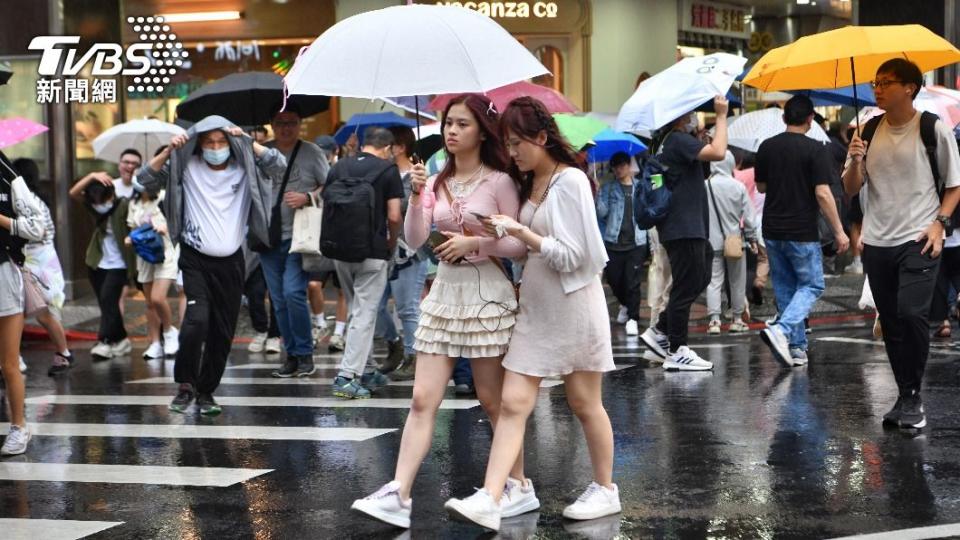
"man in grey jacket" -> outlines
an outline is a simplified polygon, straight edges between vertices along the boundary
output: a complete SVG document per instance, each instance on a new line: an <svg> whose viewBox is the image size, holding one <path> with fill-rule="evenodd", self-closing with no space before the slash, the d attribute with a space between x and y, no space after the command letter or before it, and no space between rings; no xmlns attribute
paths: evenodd
<svg viewBox="0 0 960 540"><path fill-rule="evenodd" d="M244 258L241 247L248 234L268 245L269 214L272 192L271 178L281 177L286 166L285 158L278 150L265 148L251 139L240 129L221 116L209 116L196 124L184 135L175 136L168 147L139 171L137 181L151 194L166 189L166 213L171 241L181 244L179 266L182 271L187 308L180 334L180 347L176 356L174 376L180 387L169 409L182 414L196 398L201 414L216 415L222 411L212 395L219 384L231 347L240 308L245 274Z"/></svg>

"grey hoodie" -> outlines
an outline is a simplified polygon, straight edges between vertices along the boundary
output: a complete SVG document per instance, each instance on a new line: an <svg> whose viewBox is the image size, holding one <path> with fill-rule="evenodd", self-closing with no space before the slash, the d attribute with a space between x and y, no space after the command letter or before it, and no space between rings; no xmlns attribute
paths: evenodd
<svg viewBox="0 0 960 540"><path fill-rule="evenodd" d="M706 182L710 218L709 223L709 235L711 246L717 254L722 254L723 246L723 236L718 220L718 213L721 220L724 232L728 235L735 234L740 230L742 219L743 225L743 233L748 242L753 241L757 238L755 213L745 187L740 181L733 177L733 170L735 166L734 156L728 150L724 160L711 163L711 176ZM711 198L710 188L712 188L713 198Z"/></svg>
<svg viewBox="0 0 960 540"><path fill-rule="evenodd" d="M233 123L221 116L211 115L194 124L187 132L189 139L183 147L172 152L169 159L159 171L153 171L147 162L137 174L137 182L155 196L162 189L166 190L164 210L171 240L175 244L179 243L183 220L183 182L190 179L187 167L189 160L195 153L199 134L218 129L223 130L234 127ZM269 244L269 230L270 210L275 201L272 196L273 188L271 178L282 178L286 167L286 160L277 149L269 149L258 159L253 152L252 140L246 136L236 137L227 135L231 151L231 159L236 160L246 175L252 200L247 223L241 225L249 226L249 233L265 244Z"/></svg>

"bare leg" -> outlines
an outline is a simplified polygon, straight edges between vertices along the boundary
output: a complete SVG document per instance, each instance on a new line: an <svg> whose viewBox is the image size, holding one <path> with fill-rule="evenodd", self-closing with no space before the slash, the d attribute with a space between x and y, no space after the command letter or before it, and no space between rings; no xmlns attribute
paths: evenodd
<svg viewBox="0 0 960 540"><path fill-rule="evenodd" d="M167 296L172 280L166 279L156 279L152 284L148 299L155 312L159 318L161 331L167 331L173 325L172 315L172 311L167 300Z"/></svg>
<svg viewBox="0 0 960 540"><path fill-rule="evenodd" d="M25 386L23 377L19 369L19 352L24 320L22 313L0 318L0 367L5 381L7 398L10 408L10 416L12 424L24 427L25 421L24 409L25 405Z"/></svg>
<svg viewBox="0 0 960 540"><path fill-rule="evenodd" d="M64 329L59 320L48 310L44 310L36 316L37 321L45 328L49 335L58 352L64 354L68 351L68 347Z"/></svg>
<svg viewBox="0 0 960 540"><path fill-rule="evenodd" d="M143 283L143 292L146 306L147 332L148 342L152 343L160 341L161 321L151 300L153 283Z"/></svg>
<svg viewBox="0 0 960 540"><path fill-rule="evenodd" d="M324 287L322 282L310 281L308 285L308 297L312 315L322 315L324 312L324 304L325 300L323 291Z"/></svg>
<svg viewBox="0 0 960 540"><path fill-rule="evenodd" d="M418 353L417 363L418 369L415 376L413 395L410 411L404 426L395 474L395 479L400 482L400 494L403 500L409 499L413 482L420 467L431 446L435 425L436 413L444 396L447 384L451 377L456 359L443 356Z"/></svg>
<svg viewBox="0 0 960 540"><path fill-rule="evenodd" d="M601 393L603 372L573 372L564 377L567 400L572 411L578 418L582 426L591 459L594 481L607 488L612 488L612 477L614 444L611 423L603 406Z"/></svg>
<svg viewBox="0 0 960 540"><path fill-rule="evenodd" d="M541 378L523 375L507 370L504 377L500 412L491 448L485 479L484 486L494 500L499 501L508 477L517 461L522 449L527 419L533 410L538 395Z"/></svg>
<svg viewBox="0 0 960 540"><path fill-rule="evenodd" d="M347 305L346 298L342 290L338 290L338 298L336 312L336 322L341 322L346 323L348 318L348 309Z"/></svg>
<svg viewBox="0 0 960 540"><path fill-rule="evenodd" d="M503 386L504 370L501 364L502 358L482 358L470 360L478 400L490 419L495 432L501 408L501 398ZM518 480L524 480L523 457L522 447L510 472L510 476Z"/></svg>

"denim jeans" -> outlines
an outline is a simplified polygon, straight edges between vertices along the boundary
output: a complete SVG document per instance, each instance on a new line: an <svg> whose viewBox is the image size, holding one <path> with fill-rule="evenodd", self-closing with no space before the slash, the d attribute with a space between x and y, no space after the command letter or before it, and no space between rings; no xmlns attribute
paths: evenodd
<svg viewBox="0 0 960 540"><path fill-rule="evenodd" d="M274 312L285 346L287 354L300 356L311 355L313 350L312 337L312 319L306 294L309 277L302 267L302 258L300 254L289 253L291 241L287 239L268 251L261 254L261 265L267 284Z"/></svg>
<svg viewBox="0 0 960 540"><path fill-rule="evenodd" d="M778 308L778 317L777 324L788 338L790 346L807 350L807 343L804 321L808 316L812 308L825 289L820 242L801 242L774 240L767 238L765 242L774 292Z"/></svg>
<svg viewBox="0 0 960 540"><path fill-rule="evenodd" d="M474 386L471 363L469 359L461 357L457 359L452 376L455 385L464 384Z"/></svg>
<svg viewBox="0 0 960 540"><path fill-rule="evenodd" d="M395 341L399 336L395 323L387 308L389 296L393 295L395 302L397 313L402 323L404 351L405 355L415 355L414 345L415 341L415 334L420 316L420 303L425 284L428 267L428 261L415 261L409 266L398 271L398 276L395 280L389 281L383 295L378 311L376 335L380 336L389 341Z"/></svg>

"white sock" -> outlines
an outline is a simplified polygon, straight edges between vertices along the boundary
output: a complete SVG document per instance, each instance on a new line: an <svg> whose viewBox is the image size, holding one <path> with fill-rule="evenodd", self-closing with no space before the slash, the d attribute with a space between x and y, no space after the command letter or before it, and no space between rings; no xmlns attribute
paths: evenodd
<svg viewBox="0 0 960 540"><path fill-rule="evenodd" d="M314 327L322 329L326 327L326 322L323 313L313 315L314 323Z"/></svg>
<svg viewBox="0 0 960 540"><path fill-rule="evenodd" d="M346 323L346 322L341 321L337 321L335 327L335 335L339 336L343 336L345 331Z"/></svg>
<svg viewBox="0 0 960 540"><path fill-rule="evenodd" d="M854 256L852 262L856 264L861 262L861 260L860 256Z"/></svg>

